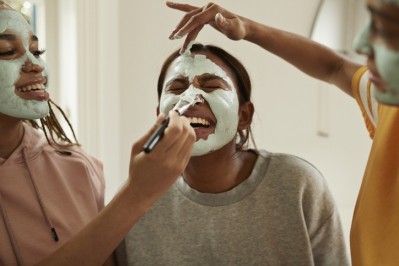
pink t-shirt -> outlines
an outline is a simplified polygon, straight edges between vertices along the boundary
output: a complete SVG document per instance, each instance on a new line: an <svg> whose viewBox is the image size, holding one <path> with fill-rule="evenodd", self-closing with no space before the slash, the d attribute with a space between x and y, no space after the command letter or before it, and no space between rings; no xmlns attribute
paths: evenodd
<svg viewBox="0 0 399 266"><path fill-rule="evenodd" d="M17 257L21 258L25 265L31 265L38 262L66 243L69 239L80 231L87 223L93 219L104 206L104 194L105 184L101 163L78 147L62 149L70 152L70 154L61 154L48 144L42 132L25 125L25 131L23 139L19 146L8 159L0 158L0 265L17 265ZM59 241L55 241L52 236L49 220L53 225L59 237ZM42 200L42 204L39 203L39 196ZM15 243L13 248L11 241Z"/></svg>

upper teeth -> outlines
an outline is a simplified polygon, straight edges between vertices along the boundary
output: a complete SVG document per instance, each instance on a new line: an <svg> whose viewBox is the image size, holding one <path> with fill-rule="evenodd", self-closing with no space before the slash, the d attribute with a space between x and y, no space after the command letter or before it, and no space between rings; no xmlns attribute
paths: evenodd
<svg viewBox="0 0 399 266"><path fill-rule="evenodd" d="M35 90L41 90L45 89L45 88L44 84L31 84L33 85L28 85L24 87L18 88L19 91L25 92Z"/></svg>
<svg viewBox="0 0 399 266"><path fill-rule="evenodd" d="M193 124L201 124L206 126L210 125L210 122L203 118L197 117L188 117L190 123Z"/></svg>

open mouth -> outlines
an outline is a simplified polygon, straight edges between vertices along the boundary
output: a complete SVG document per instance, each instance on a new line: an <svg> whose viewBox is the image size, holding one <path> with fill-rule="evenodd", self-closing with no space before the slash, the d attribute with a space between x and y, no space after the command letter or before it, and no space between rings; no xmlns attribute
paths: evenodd
<svg viewBox="0 0 399 266"><path fill-rule="evenodd" d="M46 90L45 89L45 85L41 83L37 83L39 84L33 84L22 87L17 88L17 91L23 92L40 91Z"/></svg>
<svg viewBox="0 0 399 266"><path fill-rule="evenodd" d="M211 121L205 118L199 117L194 117L187 117L189 120L191 126L193 127L196 134L196 139L198 140L200 139L207 140L209 135L214 133L215 129L215 124Z"/></svg>
<svg viewBox="0 0 399 266"><path fill-rule="evenodd" d="M190 124L194 129L197 128L209 128L211 124L210 121L207 120L203 118L197 117L188 117Z"/></svg>
<svg viewBox="0 0 399 266"><path fill-rule="evenodd" d="M23 99L28 100L47 101L50 95L46 92L45 88L46 88L45 84L42 81L41 83L37 83L33 84L25 85L18 87L17 87L15 91L17 96Z"/></svg>

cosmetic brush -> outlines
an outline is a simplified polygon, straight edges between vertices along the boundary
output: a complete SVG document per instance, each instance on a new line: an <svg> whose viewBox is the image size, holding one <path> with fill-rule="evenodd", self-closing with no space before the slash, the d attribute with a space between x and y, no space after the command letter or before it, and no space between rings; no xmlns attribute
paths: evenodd
<svg viewBox="0 0 399 266"><path fill-rule="evenodd" d="M147 153L151 152L158 142L159 142L163 135L165 130L167 128L170 119L168 115L166 118L158 128L153 134L144 146L144 152ZM191 107L198 103L203 103L204 101L201 95L197 94L193 99L189 100L186 98L181 98L178 102L173 109L175 111L181 116L182 115Z"/></svg>

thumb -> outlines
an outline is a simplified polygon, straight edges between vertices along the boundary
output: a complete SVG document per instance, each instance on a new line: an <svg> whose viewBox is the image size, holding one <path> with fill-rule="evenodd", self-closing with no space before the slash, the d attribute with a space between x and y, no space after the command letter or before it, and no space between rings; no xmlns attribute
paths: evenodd
<svg viewBox="0 0 399 266"><path fill-rule="evenodd" d="M144 150L143 149L143 148L145 144L159 127L165 119L165 114L161 113L160 113L157 118L156 122L155 123L145 135L144 135L133 144L132 151L133 154L137 154Z"/></svg>

